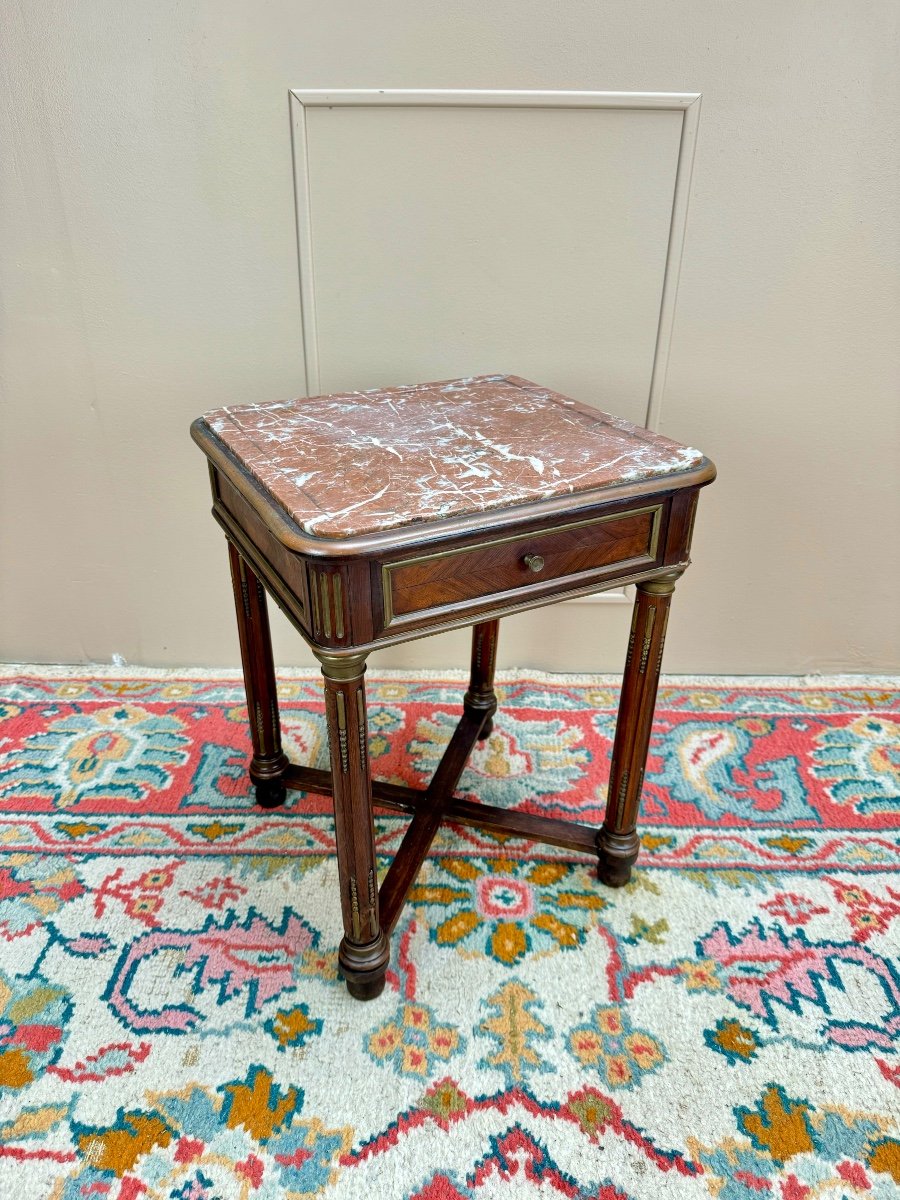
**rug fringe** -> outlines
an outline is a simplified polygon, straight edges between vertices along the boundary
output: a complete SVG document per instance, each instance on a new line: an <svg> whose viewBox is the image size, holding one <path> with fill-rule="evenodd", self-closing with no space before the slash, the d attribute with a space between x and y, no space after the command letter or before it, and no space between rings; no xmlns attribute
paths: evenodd
<svg viewBox="0 0 900 1200"><path fill-rule="evenodd" d="M665 687L699 687L761 689L779 687L802 689L833 688L876 688L888 691L900 691L900 675L860 673L785 675L689 675L664 673L660 680ZM213 668L191 667L169 668L91 663L81 664L12 664L0 664L0 679L33 678L173 679L203 679L241 682L240 668ZM531 681L564 686L568 684L604 687L617 686L621 681L621 675L606 673L558 673L529 668L507 668L496 671L497 682L506 683ZM444 670L380 668L368 671L370 679L394 680L399 679L436 680L456 683L468 681L468 672L452 668ZM307 680L320 678L319 669L311 667L278 667L277 676L284 680Z"/></svg>

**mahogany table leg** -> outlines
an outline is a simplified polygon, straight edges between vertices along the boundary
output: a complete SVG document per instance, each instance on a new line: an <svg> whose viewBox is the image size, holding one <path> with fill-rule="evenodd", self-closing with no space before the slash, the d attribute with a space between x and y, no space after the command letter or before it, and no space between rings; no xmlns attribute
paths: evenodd
<svg viewBox="0 0 900 1200"><path fill-rule="evenodd" d="M257 803L266 808L277 807L285 801L286 793L283 775L289 763L282 749L278 706L265 592L255 573L229 541L229 554L253 752L249 773L254 784Z"/></svg>
<svg viewBox="0 0 900 1200"><path fill-rule="evenodd" d="M499 630L499 620L491 620L472 626L472 651L469 688L464 697L464 710L471 715L478 715L487 710L490 714L482 726L478 737L479 741L486 740L493 728L493 714L498 706L493 686Z"/></svg>
<svg viewBox="0 0 900 1200"><path fill-rule="evenodd" d="M336 848L345 935L339 946L339 963L351 995L357 999L372 999L382 992L390 953L387 935L380 923L368 751L368 732L364 684L365 654L342 658L318 653L325 682L325 696L332 771Z"/></svg>
<svg viewBox="0 0 900 1200"><path fill-rule="evenodd" d="M672 572L638 584L623 681L613 749L607 805L603 824L597 838L599 879L610 887L621 887L629 881L632 866L638 857L639 843L636 826L655 705L670 602L680 572Z"/></svg>

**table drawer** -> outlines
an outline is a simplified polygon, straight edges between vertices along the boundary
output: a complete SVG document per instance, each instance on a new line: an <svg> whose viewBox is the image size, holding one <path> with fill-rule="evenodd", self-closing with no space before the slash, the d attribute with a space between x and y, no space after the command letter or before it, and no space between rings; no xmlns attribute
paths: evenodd
<svg viewBox="0 0 900 1200"><path fill-rule="evenodd" d="M610 568L630 566L636 569L652 564L657 555L662 505L653 505L571 522L543 530L506 536L384 564L382 570L385 627L426 611L467 605L488 597L519 591L560 591L589 582L592 575L608 574ZM542 586L556 582L556 589Z"/></svg>

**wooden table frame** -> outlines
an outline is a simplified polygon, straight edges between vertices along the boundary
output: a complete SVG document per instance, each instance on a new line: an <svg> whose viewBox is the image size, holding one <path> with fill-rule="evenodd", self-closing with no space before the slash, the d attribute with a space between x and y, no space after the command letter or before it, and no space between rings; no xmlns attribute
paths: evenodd
<svg viewBox="0 0 900 1200"><path fill-rule="evenodd" d="M638 854L637 820L671 598L677 580L686 567L699 489L715 477L715 467L706 459L693 469L640 482L356 538L316 539L295 526L200 420L191 432L209 458L215 517L227 535L253 750L249 771L261 807L276 807L291 789L332 795L344 933L338 959L351 996L365 1000L381 993L390 956L389 939L419 869L441 824L449 821L547 843L596 857L599 880L612 888L625 885ZM454 793L474 745L490 733L497 702L493 684L500 616L632 582L636 592L612 757L607 805L601 828L458 799ZM364 679L366 657L375 648L468 624L473 628L470 680L462 702L462 716L429 786L424 791L371 779ZM323 669L331 771L290 763L283 751L266 598L268 591L311 647ZM372 807L409 813L411 822L382 883L378 886ZM497 590L485 594L469 584L467 572L497 559ZM448 603L447 594L457 583L474 594ZM551 578L543 578L544 555L549 557Z"/></svg>

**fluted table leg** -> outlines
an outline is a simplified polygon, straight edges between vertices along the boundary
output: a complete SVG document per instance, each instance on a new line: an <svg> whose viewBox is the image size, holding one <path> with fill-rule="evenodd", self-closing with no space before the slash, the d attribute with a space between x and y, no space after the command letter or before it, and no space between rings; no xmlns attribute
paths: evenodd
<svg viewBox="0 0 900 1200"><path fill-rule="evenodd" d="M255 787L257 803L266 808L277 807L285 801L286 792L283 776L289 761L282 749L278 704L265 591L255 574L233 545L229 542L229 555L239 636L253 754L249 772Z"/></svg>
<svg viewBox="0 0 900 1200"><path fill-rule="evenodd" d="M330 749L336 844L344 933L339 950L339 963L351 995L358 999L373 999L383 990L389 957L388 939L380 924L378 888L375 855L364 682L365 654L342 658L319 654L325 685L326 710Z"/></svg>
<svg viewBox="0 0 900 1200"><path fill-rule="evenodd" d="M656 700L670 601L680 572L673 572L638 584L624 675L612 757L606 812L597 840L599 860L598 875L602 882L615 888L628 883L640 847L636 826Z"/></svg>

